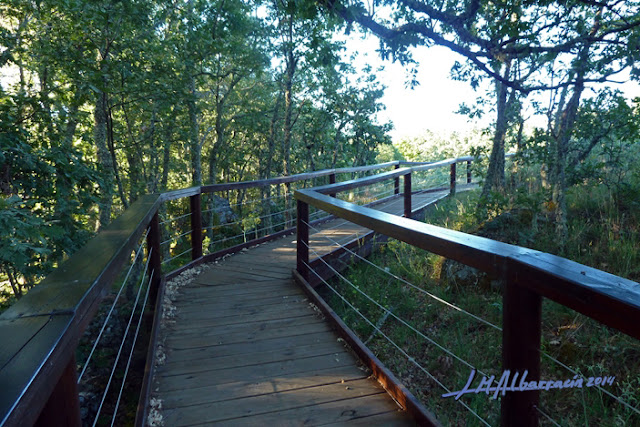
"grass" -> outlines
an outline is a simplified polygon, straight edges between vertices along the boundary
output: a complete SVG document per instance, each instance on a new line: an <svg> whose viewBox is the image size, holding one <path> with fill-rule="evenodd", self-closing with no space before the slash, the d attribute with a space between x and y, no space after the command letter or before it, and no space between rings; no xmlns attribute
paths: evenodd
<svg viewBox="0 0 640 427"><path fill-rule="evenodd" d="M414 288L365 263L356 264L344 273L347 280L333 279L331 285L401 349L398 349L331 291L325 289L324 294L334 309L375 353L438 418L444 425L483 425L469 410L473 411L492 425L499 424L500 402L485 395L466 395L459 400L471 409L464 408L452 398L443 399L444 386L453 391L462 389L472 369L454 356L467 362L486 375L501 375L501 332L426 295L426 291L497 326L502 322L502 295L500 283L438 256L392 240L379 245L369 260L420 288ZM607 188L573 188L568 197L570 239L561 247L554 239L553 223L549 220L543 204L513 197L501 206L490 206L484 213L490 221L481 221L475 208L479 194L467 192L441 202L427 214L429 223L476 234L553 253L563 251L566 257L638 281L640 215L630 194L615 194ZM640 405L640 346L637 341L558 304L545 300L543 304L542 352L586 376L615 375L614 384L602 387L634 407ZM640 425L640 416L596 388L545 390L540 393L542 410L561 425ZM542 379L565 380L575 375L543 355L542 360ZM366 298L363 292L414 328L412 330ZM542 415L542 425L552 424Z"/></svg>

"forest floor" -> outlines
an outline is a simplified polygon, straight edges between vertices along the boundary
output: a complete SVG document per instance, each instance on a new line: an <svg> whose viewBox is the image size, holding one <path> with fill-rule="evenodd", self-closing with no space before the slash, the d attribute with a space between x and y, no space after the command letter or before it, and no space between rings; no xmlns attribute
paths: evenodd
<svg viewBox="0 0 640 427"><path fill-rule="evenodd" d="M351 267L343 279L333 280L333 285L365 316L401 348L401 352L344 302L327 290L323 295L346 322L376 354L445 425L482 425L481 417L491 425L500 424L500 400L484 394L465 395L458 401L440 396L448 392L463 389L473 367L478 370L474 384L478 384L482 375L501 377L502 282L470 268L395 240L380 244L369 259L375 266L362 262ZM478 192L469 192L442 201L426 214L428 223L565 256L576 261L634 280L639 281L640 212L634 198L609 193L601 188L583 188L568 197L570 239L562 245L557 240L550 216L543 203L530 209L516 204L502 203L500 210L484 204L480 217L477 210ZM640 344L635 340L556 303L544 300L541 356L542 364L541 379L565 380L578 378L576 374L584 375L586 387L541 391L540 418L543 425L640 425L640 365ZM616 377L599 388L586 386L588 377ZM367 294L381 305L376 305L362 294Z"/></svg>

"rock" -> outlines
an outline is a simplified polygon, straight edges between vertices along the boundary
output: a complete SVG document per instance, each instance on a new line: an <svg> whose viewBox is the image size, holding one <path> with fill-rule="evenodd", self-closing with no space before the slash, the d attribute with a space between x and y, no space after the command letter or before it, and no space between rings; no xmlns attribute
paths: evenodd
<svg viewBox="0 0 640 427"><path fill-rule="evenodd" d="M231 223L237 221L237 217L231 208L230 204L228 200L222 197L215 195L211 195L211 203L214 205L209 207L206 210L213 209L213 213L217 215L218 223L220 224Z"/></svg>

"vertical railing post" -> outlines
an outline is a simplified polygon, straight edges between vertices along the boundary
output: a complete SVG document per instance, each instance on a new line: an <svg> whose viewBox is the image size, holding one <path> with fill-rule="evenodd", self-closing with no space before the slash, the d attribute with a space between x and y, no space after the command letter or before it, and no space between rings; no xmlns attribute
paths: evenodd
<svg viewBox="0 0 640 427"><path fill-rule="evenodd" d="M155 302L159 283L162 276L161 265L160 232L158 211L156 212L149 225L149 231L147 237L147 254L150 254L149 265L149 271L154 273L153 274L152 282L150 284L150 300Z"/></svg>
<svg viewBox="0 0 640 427"><path fill-rule="evenodd" d="M78 427L82 426L77 382L76 359L73 353L71 359L64 370L53 391L49 397L34 426L63 426Z"/></svg>
<svg viewBox="0 0 640 427"><path fill-rule="evenodd" d="M309 267L308 269L309 261L309 229L308 225L309 217L309 208L308 204L300 200L297 200L297 270L302 277L308 282L309 280Z"/></svg>
<svg viewBox="0 0 640 427"><path fill-rule="evenodd" d="M397 177L395 178L394 179L394 194L398 195L400 192L400 179L401 178ZM396 166L395 164L395 169L399 169L400 167L400 165L398 163Z"/></svg>
<svg viewBox="0 0 640 427"><path fill-rule="evenodd" d="M471 164L471 160L467 161L467 166L466 170L467 174L467 182L469 185L472 181Z"/></svg>
<svg viewBox="0 0 640 427"><path fill-rule="evenodd" d="M455 162L451 164L450 173L450 193L451 195L455 195L456 191L456 164Z"/></svg>
<svg viewBox="0 0 640 427"><path fill-rule="evenodd" d="M329 184L335 184L336 182L336 176L335 172L329 175ZM336 194L334 193L330 194L329 193L330 197L336 197Z"/></svg>
<svg viewBox="0 0 640 427"><path fill-rule="evenodd" d="M411 218L412 214L412 202L411 197L412 193L411 184L411 173L407 173L409 174L404 175L404 216L407 218Z"/></svg>
<svg viewBox="0 0 640 427"><path fill-rule="evenodd" d="M540 295L522 287L518 283L516 266L512 266L503 295L503 372L510 370L510 384L515 374L520 374L515 383L516 387L520 386L525 370L527 373L526 382L539 381L540 377L541 308L542 304L542 299ZM537 410L539 399L539 391L518 391L506 392L501 401L501 426L508 426L517 425L522 426L537 426L539 417Z"/></svg>
<svg viewBox="0 0 640 427"><path fill-rule="evenodd" d="M201 193L199 193L190 197L191 227L192 261L198 259L203 255L202 240L202 220L201 197Z"/></svg>

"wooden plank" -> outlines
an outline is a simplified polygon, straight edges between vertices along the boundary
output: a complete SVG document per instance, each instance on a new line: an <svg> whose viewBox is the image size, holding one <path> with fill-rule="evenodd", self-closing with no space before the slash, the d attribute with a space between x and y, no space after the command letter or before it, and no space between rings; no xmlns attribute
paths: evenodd
<svg viewBox="0 0 640 427"><path fill-rule="evenodd" d="M383 426L388 427L411 426L419 425L410 416L406 411L398 410L394 410L388 412L374 415L357 418L338 423L319 424L319 425L332 426L342 425L350 427L356 427L363 426L361 427Z"/></svg>
<svg viewBox="0 0 640 427"><path fill-rule="evenodd" d="M330 384L306 388L301 396L296 396L296 390L222 401L190 406L184 410L173 409L165 411L165 422L169 425L180 426L206 422L216 422L260 414L273 412L279 410L299 409L301 415L305 413L305 407L325 403L384 393L383 389L370 379L351 381L347 383Z"/></svg>
<svg viewBox="0 0 640 427"><path fill-rule="evenodd" d="M194 283L190 286L181 288L182 293L177 297L186 299L193 298L200 298L204 296L220 296L236 294L265 293L272 293L277 290L285 291L291 288L290 283L281 280L246 283L242 281L238 282L233 282L226 284L219 284L208 282L196 282L194 279ZM184 291L188 290L188 294Z"/></svg>
<svg viewBox="0 0 640 427"><path fill-rule="evenodd" d="M292 290L291 295L279 295L269 294L266 298L262 295L258 298L249 298L227 299L221 300L216 298L208 301L197 300L189 301L184 301L178 306L178 310L182 313L187 313L191 311L207 311L227 309L238 309L266 305L277 305L287 301L298 302L309 301L301 291Z"/></svg>
<svg viewBox="0 0 640 427"><path fill-rule="evenodd" d="M258 322L248 321L244 323L230 326L225 326L220 329L230 335L234 334L251 332L257 330L263 331L274 328L308 324L322 322L322 318L315 312L313 313L304 313L300 316L282 319L274 320L267 322ZM175 324L167 327L168 331L180 331L177 337L166 336L169 339L187 337L193 334L202 334L203 332L213 330L208 326L202 326L198 324L185 325ZM178 330L173 328L177 326L181 327Z"/></svg>
<svg viewBox="0 0 640 427"><path fill-rule="evenodd" d="M187 308L191 304L201 304L220 305L227 306L237 304L248 304L246 305L260 304L262 300L268 301L272 299L285 298L294 298L303 294L298 288L284 288L278 292L259 292L255 289L249 289L255 292L238 294L227 295L228 298L222 298L216 293L212 295L205 295L198 298L188 298L187 294L178 297L174 302L177 306ZM231 302L240 300L242 302Z"/></svg>
<svg viewBox="0 0 640 427"><path fill-rule="evenodd" d="M279 376L258 381L241 381L229 383L212 385L196 389L191 389L168 391L162 394L164 408L176 408L214 402L216 397L222 400L253 396L291 390L298 390L321 385L339 383L368 377L368 373L358 368L354 364L342 367L326 369L319 369L308 371L301 375L297 373Z"/></svg>
<svg viewBox="0 0 640 427"><path fill-rule="evenodd" d="M200 275L210 278L210 280L213 284L227 282L225 283L250 282L261 282L288 279L282 277L278 278L274 277L269 277L265 275L258 273L245 271L245 272L228 269L218 268L217 266ZM199 277L194 280L197 283L203 283L203 279Z"/></svg>
<svg viewBox="0 0 640 427"><path fill-rule="evenodd" d="M247 381L255 381L287 374L303 373L311 369L326 369L354 365L356 361L352 355L343 349L342 351L328 355L313 356L304 358L240 367L223 370L217 370L210 376L203 373L158 377L157 382L160 388L165 391L204 387L213 383L220 384L236 381L240 378Z"/></svg>
<svg viewBox="0 0 640 427"><path fill-rule="evenodd" d="M282 337L293 337L303 334L331 331L331 329L326 323L321 321L306 324L292 325L270 328L266 327L270 322L259 323L258 327L246 332L238 332L227 334L222 330L225 328L215 329L210 329L208 333L203 332L199 334L187 336L181 336L166 340L166 347L172 349L186 350L192 348L198 348L213 344L224 344L242 342L255 342L256 346L260 346L260 341L271 338Z"/></svg>
<svg viewBox="0 0 640 427"><path fill-rule="evenodd" d="M234 343L208 346L197 349L183 350L173 350L168 357L168 363L192 360L193 361L217 357L248 354L259 351L254 343L240 342L242 343ZM329 332L321 332L319 333L307 334L299 335L295 342L299 345L307 345L328 341L336 341L335 333ZM291 337L281 337L283 338L265 339L261 344L262 348L271 347L276 348L279 346L286 346L291 344Z"/></svg>
<svg viewBox="0 0 640 427"><path fill-rule="evenodd" d="M248 261L243 259L242 257L231 257L223 262L225 266L241 267L249 270L250 271L264 271L271 272L288 274L288 277L291 277L291 270L289 266L267 261L262 262L252 256Z"/></svg>
<svg viewBox="0 0 640 427"><path fill-rule="evenodd" d="M211 319L206 317L189 317L188 319L178 317L178 322L191 321L200 321L205 322L212 327L216 327L239 324L246 323L247 318L243 316L251 315L251 320L258 322L261 322L280 319L285 319L295 317L300 317L307 314L309 312L284 312L281 310L265 310L257 313L233 314L228 316Z"/></svg>
<svg viewBox="0 0 640 427"><path fill-rule="evenodd" d="M230 327L250 323L248 322L261 323L279 320L283 320L307 317L310 312L305 311L303 312L294 312L275 314L267 314L256 317L242 321L242 318L237 316L233 317L229 317L222 319L205 319L198 321L199 326L204 328L223 327ZM176 322L170 326L171 331L178 333L184 330L193 330L193 325L183 322Z"/></svg>
<svg viewBox="0 0 640 427"><path fill-rule="evenodd" d="M424 408L417 399L371 351L343 321L333 310L297 272L293 272L297 282L309 296L312 300L323 313L341 336L351 347L362 361L374 374L378 380L385 388L390 395L401 405L410 412L415 419L421 424L438 426L439 424L434 415Z"/></svg>
<svg viewBox="0 0 640 427"><path fill-rule="evenodd" d="M225 426L255 426L276 425L280 427L297 427L301 425L321 425L341 423L364 417L397 410L397 406L384 394L373 395L304 407L304 412L299 408L288 410L271 412L252 416L248 416L224 421ZM415 423L410 423L406 425L415 425ZM377 426L373 423L370 427Z"/></svg>
<svg viewBox="0 0 640 427"><path fill-rule="evenodd" d="M238 263L235 264L226 262L221 264L216 265L208 271L213 272L218 271L223 273L221 274L234 274L238 273L244 275L248 275L260 277L264 277L274 279L291 279L291 274L290 269L281 268L279 272L271 270L253 268L246 264ZM252 260L250 264L253 264Z"/></svg>
<svg viewBox="0 0 640 427"><path fill-rule="evenodd" d="M289 346L245 354L240 357L236 355L205 359L200 360L196 364L192 361L178 364L172 364L165 370L159 370L159 377L167 377L199 373L210 376L215 375L214 371L218 370L260 365L267 363L283 362L298 358L308 358L314 356L324 356L334 354L345 350L340 343L332 341L327 341L306 346L300 346L292 342Z"/></svg>
<svg viewBox="0 0 640 427"><path fill-rule="evenodd" d="M178 310L176 318L187 321L210 320L218 319L222 320L229 317L247 316L252 319L262 315L278 314L283 315L290 314L289 312L293 310L310 310L308 301L299 301L295 302L291 299L287 299L281 304L243 307L244 308L229 308L221 310L196 312L196 311L182 312Z"/></svg>

